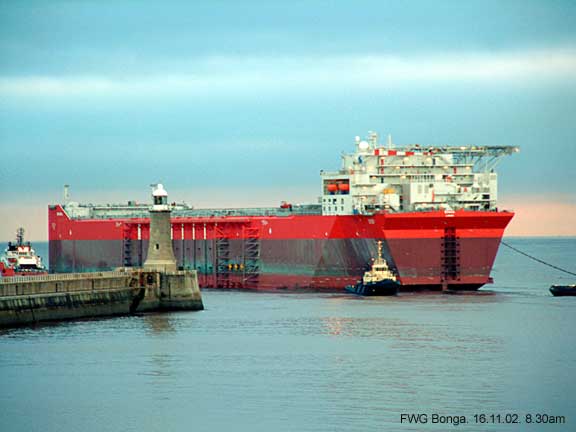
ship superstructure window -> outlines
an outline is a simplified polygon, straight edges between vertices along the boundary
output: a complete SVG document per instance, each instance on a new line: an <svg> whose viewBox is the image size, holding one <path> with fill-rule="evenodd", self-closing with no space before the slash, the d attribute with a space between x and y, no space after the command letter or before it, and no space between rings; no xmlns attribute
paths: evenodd
<svg viewBox="0 0 576 432"><path fill-rule="evenodd" d="M159 250L159 245L157 242L155 245L155 249L158 250Z"/></svg>

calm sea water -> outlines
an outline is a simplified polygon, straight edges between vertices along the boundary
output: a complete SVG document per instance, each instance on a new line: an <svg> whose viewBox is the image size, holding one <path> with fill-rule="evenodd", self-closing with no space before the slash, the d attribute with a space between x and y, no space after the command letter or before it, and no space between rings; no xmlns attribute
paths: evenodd
<svg viewBox="0 0 576 432"><path fill-rule="evenodd" d="M476 295L404 294L394 298L358 298L346 295L308 294L279 294L203 291L206 311L139 316L64 323L0 332L0 431L275 431L550 430L555 431L576 430L576 298L553 298L548 291L550 283L576 283L576 279L536 263L501 246L493 272L495 283ZM576 238L566 239L507 239L512 245L562 267L576 270ZM474 414L498 415L517 414L523 422L526 414L564 416L565 424L473 425ZM431 424L433 414L466 416L468 424L459 426ZM427 425L401 423L401 414L428 414ZM39 244L37 252L46 257L46 245Z"/></svg>

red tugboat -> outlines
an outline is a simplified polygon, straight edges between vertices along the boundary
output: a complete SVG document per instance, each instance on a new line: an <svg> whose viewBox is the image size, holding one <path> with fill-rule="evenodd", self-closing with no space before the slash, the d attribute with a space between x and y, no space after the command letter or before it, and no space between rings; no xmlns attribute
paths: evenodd
<svg viewBox="0 0 576 432"><path fill-rule="evenodd" d="M377 242L382 241L382 255L400 283L399 290L474 290L491 281L490 274L504 231L514 213L497 209L497 175L494 171L501 158L519 151L517 147L394 145L389 137L387 144L379 143L377 134L371 132L365 141L356 136L353 152L342 154L342 166L334 171L321 171L318 202L310 204L287 204L266 208L197 209L185 204L173 204L171 221L173 246L179 266L197 270L200 287L281 290L341 291L360 280L377 251ZM65 200L64 204L49 205L49 248L51 269L56 272L98 271L120 267L140 266L145 262L149 236L148 206L137 203L93 205Z"/></svg>
<svg viewBox="0 0 576 432"><path fill-rule="evenodd" d="M24 228L18 228L16 236L16 243L9 242L8 245L0 259L0 273L2 277L29 275L40 275L47 274L47 270L43 264L40 256L36 255L35 251L29 242L24 243Z"/></svg>

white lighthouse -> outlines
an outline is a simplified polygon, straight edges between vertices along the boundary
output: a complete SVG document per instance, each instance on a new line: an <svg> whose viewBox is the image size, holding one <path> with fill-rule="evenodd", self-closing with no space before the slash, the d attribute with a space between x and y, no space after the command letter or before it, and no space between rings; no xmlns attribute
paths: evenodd
<svg viewBox="0 0 576 432"><path fill-rule="evenodd" d="M144 269L167 272L175 272L177 269L177 263L174 255L171 237L171 224L170 219L171 211L168 202L168 195L162 184L158 184L153 187L152 195L153 197L153 205L150 210L150 234L147 259L144 263Z"/></svg>

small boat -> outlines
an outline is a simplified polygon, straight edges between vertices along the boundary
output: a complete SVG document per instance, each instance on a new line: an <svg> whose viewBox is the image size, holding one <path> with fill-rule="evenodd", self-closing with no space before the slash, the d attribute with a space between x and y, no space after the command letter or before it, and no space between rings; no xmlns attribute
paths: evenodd
<svg viewBox="0 0 576 432"><path fill-rule="evenodd" d="M551 292L553 296L576 296L576 284L571 284L573 285L552 285L550 288L550 292Z"/></svg>
<svg viewBox="0 0 576 432"><path fill-rule="evenodd" d="M378 256L374 261L370 270L365 273L361 281L360 281L355 285L346 287L346 291L354 294L366 296L389 296L398 294L399 283L395 275L390 270L386 261L382 256L382 242L378 240Z"/></svg>
<svg viewBox="0 0 576 432"><path fill-rule="evenodd" d="M0 257L0 276L4 277L26 275L42 275L47 274L47 268L43 265L41 257L37 255L29 242L24 243L24 228L18 228L16 236L16 243L9 242L8 246Z"/></svg>

